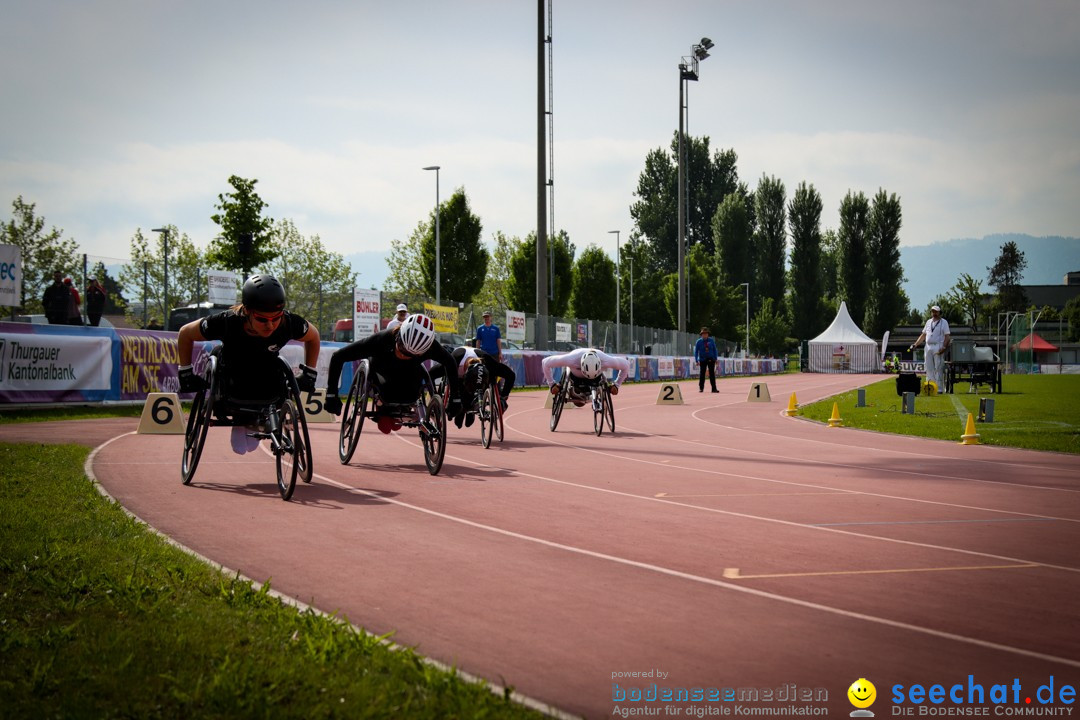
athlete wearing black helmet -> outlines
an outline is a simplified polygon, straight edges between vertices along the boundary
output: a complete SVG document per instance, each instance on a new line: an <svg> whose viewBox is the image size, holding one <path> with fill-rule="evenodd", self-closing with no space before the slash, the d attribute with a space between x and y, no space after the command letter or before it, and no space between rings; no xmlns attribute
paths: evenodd
<svg viewBox="0 0 1080 720"><path fill-rule="evenodd" d="M178 339L178 371L181 392L193 392L203 388L203 380L190 368L194 341L221 340L219 355L226 396L247 401L273 401L280 392L280 366L277 356L281 348L291 340L303 341L305 359L297 380L301 390L310 392L315 389L316 369L320 346L318 330L301 317L285 310L286 295L282 284L272 275L254 275L245 282L242 293L242 303L228 310L188 323L180 329Z"/></svg>

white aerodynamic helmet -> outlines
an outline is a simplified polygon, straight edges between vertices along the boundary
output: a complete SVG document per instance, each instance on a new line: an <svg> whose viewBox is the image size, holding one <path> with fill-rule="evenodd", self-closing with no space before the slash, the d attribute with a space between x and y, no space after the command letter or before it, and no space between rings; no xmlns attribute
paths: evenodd
<svg viewBox="0 0 1080 720"><path fill-rule="evenodd" d="M405 351L415 356L423 355L431 347L436 336L434 324L430 318L422 314L411 314L399 325L399 339Z"/></svg>
<svg viewBox="0 0 1080 720"><path fill-rule="evenodd" d="M592 379L599 377L602 371L602 366L601 359L595 350L589 350L583 354L580 360L580 369L585 378Z"/></svg>

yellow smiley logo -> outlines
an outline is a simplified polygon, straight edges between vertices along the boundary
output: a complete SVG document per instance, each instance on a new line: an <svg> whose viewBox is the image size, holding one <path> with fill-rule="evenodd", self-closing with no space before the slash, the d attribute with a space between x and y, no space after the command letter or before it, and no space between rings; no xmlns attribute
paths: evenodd
<svg viewBox="0 0 1080 720"><path fill-rule="evenodd" d="M872 683L864 678L860 678L849 687L847 693L849 700L854 707L862 709L871 706L874 702L876 698L876 688Z"/></svg>

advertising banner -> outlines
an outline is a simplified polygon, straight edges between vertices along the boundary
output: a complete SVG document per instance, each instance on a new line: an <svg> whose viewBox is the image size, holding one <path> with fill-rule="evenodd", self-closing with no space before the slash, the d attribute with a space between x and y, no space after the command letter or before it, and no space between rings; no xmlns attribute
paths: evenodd
<svg viewBox="0 0 1080 720"><path fill-rule="evenodd" d="M457 332L458 311L457 307L433 305L425 302L423 306L425 314L431 318L435 326L436 332L444 332L453 333Z"/></svg>
<svg viewBox="0 0 1080 720"><path fill-rule="evenodd" d="M669 378L674 377L675 371L674 357L658 357L658 374L660 378Z"/></svg>
<svg viewBox="0 0 1080 720"><path fill-rule="evenodd" d="M588 345L589 343L591 319L588 324L584 323L577 323L577 343L584 345Z"/></svg>
<svg viewBox="0 0 1080 720"><path fill-rule="evenodd" d="M561 342L569 342L571 339L572 325L568 323L555 322L555 340Z"/></svg>
<svg viewBox="0 0 1080 720"><path fill-rule="evenodd" d="M0 397L15 400L26 399L22 394L45 392L63 394L72 391L106 391L110 389L113 366L111 339L107 335L77 336L50 334L16 334L0 333Z"/></svg>
<svg viewBox="0 0 1080 720"><path fill-rule="evenodd" d="M234 305L238 303L239 293L239 277L236 272L216 270L207 270L208 290L208 299L210 303L217 305Z"/></svg>
<svg viewBox="0 0 1080 720"><path fill-rule="evenodd" d="M357 340L367 337L379 331L380 317L381 291L374 289L369 289L355 288L354 293L354 303L353 322L354 330L353 339Z"/></svg>
<svg viewBox="0 0 1080 720"><path fill-rule="evenodd" d="M21 284L19 274L21 270L21 253L18 246L5 244L0 244L0 306L21 306Z"/></svg>
<svg viewBox="0 0 1080 720"><path fill-rule="evenodd" d="M179 392L179 384L176 367L178 363L177 334L158 331L116 329L116 333L120 348L120 400L139 400L152 392Z"/></svg>
<svg viewBox="0 0 1080 720"><path fill-rule="evenodd" d="M506 338L511 341L524 342L526 337L526 322L525 313L511 310L506 310Z"/></svg>

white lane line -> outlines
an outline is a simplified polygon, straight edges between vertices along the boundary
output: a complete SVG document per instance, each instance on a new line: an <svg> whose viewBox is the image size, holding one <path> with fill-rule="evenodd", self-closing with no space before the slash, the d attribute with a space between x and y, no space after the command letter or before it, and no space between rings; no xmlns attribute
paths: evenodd
<svg viewBox="0 0 1080 720"><path fill-rule="evenodd" d="M714 578L707 577L544 539L492 526L408 503L370 491L350 486L316 474L319 479L346 491L371 497L411 510L476 529L586 557L614 563L700 584L729 590L850 619L858 620L983 648L1036 659L1072 667L1080 668L1080 661L930 628L781 595Z"/></svg>
<svg viewBox="0 0 1080 720"><path fill-rule="evenodd" d="M980 570L1003 569L1032 568L1038 566L1031 564L1012 564L1008 565L999 565L948 567L914 568L904 568L846 571L831 571L742 575L738 568L724 568L723 577L727 579L750 579L812 577L819 576L885 574L900 574L930 572L968 571Z"/></svg>

